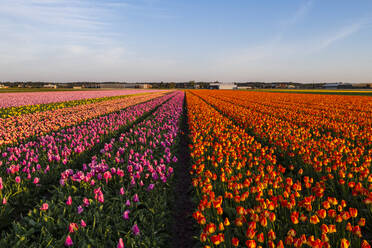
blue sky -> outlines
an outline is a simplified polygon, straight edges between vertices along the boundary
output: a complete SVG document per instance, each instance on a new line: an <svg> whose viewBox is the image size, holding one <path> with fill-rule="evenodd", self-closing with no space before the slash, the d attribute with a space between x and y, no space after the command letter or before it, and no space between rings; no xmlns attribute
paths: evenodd
<svg viewBox="0 0 372 248"><path fill-rule="evenodd" d="M280 0L187 0L183 1L165 0L0 0L0 81L17 80L77 81L81 80L98 81L186 81L190 80L223 81L265 81L332 82L336 81L359 82L372 82L372 0Z"/></svg>

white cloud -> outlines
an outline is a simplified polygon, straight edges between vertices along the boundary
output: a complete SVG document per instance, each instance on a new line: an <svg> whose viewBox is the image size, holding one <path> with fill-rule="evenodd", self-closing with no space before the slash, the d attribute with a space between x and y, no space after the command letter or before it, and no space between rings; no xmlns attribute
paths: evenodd
<svg viewBox="0 0 372 248"><path fill-rule="evenodd" d="M356 22L349 25L344 26L339 30L323 38L318 45L317 49L321 50L326 48L330 46L334 43L338 41L346 38L352 35L362 29L365 25L365 21L356 21Z"/></svg>

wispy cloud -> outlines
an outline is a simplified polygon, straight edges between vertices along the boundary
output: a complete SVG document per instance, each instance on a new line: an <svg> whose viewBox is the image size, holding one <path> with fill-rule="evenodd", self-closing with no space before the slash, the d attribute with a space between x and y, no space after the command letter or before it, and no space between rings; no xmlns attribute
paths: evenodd
<svg viewBox="0 0 372 248"><path fill-rule="evenodd" d="M293 13L292 15L284 19L279 22L280 24L277 32L270 36L268 40L261 42L260 44L252 45L237 52L237 54L234 54L227 57L225 56L219 61L223 64L227 63L232 64L237 64L242 65L256 61L279 56L284 54L290 52L289 46L282 46L281 43L289 29L296 25L300 21L304 18L311 9L314 1L312 0L307 0L302 3Z"/></svg>
<svg viewBox="0 0 372 248"><path fill-rule="evenodd" d="M155 2L147 0L112 0L102 1L80 0L0 0L0 61L0 80L58 80L62 81L77 80L128 80L136 78L146 68L150 69L147 80L151 80L151 73L155 71L160 74L164 74L175 62L168 59L157 59L138 55L136 50L128 48L127 39L129 35L126 31L128 24L127 16L132 15L143 17L149 12L148 18L164 18L163 12L156 6L152 6ZM150 11L154 8L158 11Z"/></svg>
<svg viewBox="0 0 372 248"><path fill-rule="evenodd" d="M99 3L95 3L87 0L0 0L0 31L2 38L0 41L0 63L5 63L9 64L16 63L20 64L33 62L43 64L57 60L70 58L72 61L84 57L87 59L98 57L105 57L106 54L109 60L116 52L120 51L121 56L125 49L125 45L122 41L122 34L116 33L109 28L113 25L112 17L115 11L122 10L130 6L124 2L120 2L112 0Z"/></svg>
<svg viewBox="0 0 372 248"><path fill-rule="evenodd" d="M302 3L290 17L283 20L281 22L282 24L279 33L283 33L295 25L305 17L311 9L313 5L314 1L315 0L307 0Z"/></svg>
<svg viewBox="0 0 372 248"><path fill-rule="evenodd" d="M346 25L342 27L337 31L330 34L322 38L319 43L315 46L315 50L321 50L326 48L330 46L338 41L342 40L352 35L360 30L368 24L368 20L362 19L364 20L358 20L353 23Z"/></svg>

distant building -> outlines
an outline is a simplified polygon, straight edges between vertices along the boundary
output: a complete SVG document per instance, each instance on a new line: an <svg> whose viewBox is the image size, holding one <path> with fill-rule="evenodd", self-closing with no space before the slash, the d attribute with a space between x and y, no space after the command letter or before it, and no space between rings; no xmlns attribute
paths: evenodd
<svg viewBox="0 0 372 248"><path fill-rule="evenodd" d="M323 85L323 88L326 89L345 89L352 88L352 85L348 83L327 83Z"/></svg>
<svg viewBox="0 0 372 248"><path fill-rule="evenodd" d="M252 86L237 86L237 89L240 90L252 89Z"/></svg>
<svg viewBox="0 0 372 248"><path fill-rule="evenodd" d="M209 86L210 89L223 89L228 90L237 89L237 86L233 83L211 83Z"/></svg>
<svg viewBox="0 0 372 248"><path fill-rule="evenodd" d="M372 83L360 83L358 84L354 84L353 83L352 88L362 89L361 88L369 89L372 88Z"/></svg>
<svg viewBox="0 0 372 248"><path fill-rule="evenodd" d="M42 87L47 88L52 88L56 89L57 87L57 85L51 84L47 84Z"/></svg>
<svg viewBox="0 0 372 248"><path fill-rule="evenodd" d="M82 89L82 86L73 86L73 89Z"/></svg>
<svg viewBox="0 0 372 248"><path fill-rule="evenodd" d="M10 87L3 84L0 84L0 88L8 88Z"/></svg>
<svg viewBox="0 0 372 248"><path fill-rule="evenodd" d="M144 89L148 89L152 87L151 86L150 84L138 84L138 88Z"/></svg>

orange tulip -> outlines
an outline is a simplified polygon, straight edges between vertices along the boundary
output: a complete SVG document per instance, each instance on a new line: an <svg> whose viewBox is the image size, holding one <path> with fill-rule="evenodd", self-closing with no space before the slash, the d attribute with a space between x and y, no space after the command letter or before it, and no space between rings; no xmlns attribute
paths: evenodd
<svg viewBox="0 0 372 248"><path fill-rule="evenodd" d="M316 224L320 222L318 216L316 215L314 215L310 217L310 223L312 224Z"/></svg>
<svg viewBox="0 0 372 248"><path fill-rule="evenodd" d="M236 247L239 245L239 239L235 237L233 237L232 240L232 245Z"/></svg>
<svg viewBox="0 0 372 248"><path fill-rule="evenodd" d="M275 240L276 239L276 235L274 231L271 229L268 233L268 239L271 240Z"/></svg>
<svg viewBox="0 0 372 248"><path fill-rule="evenodd" d="M346 239L344 238L342 239L341 240L341 248L348 248L350 246L350 242Z"/></svg>
<svg viewBox="0 0 372 248"><path fill-rule="evenodd" d="M371 248L371 245L365 240L364 239L361 245L361 248Z"/></svg>
<svg viewBox="0 0 372 248"><path fill-rule="evenodd" d="M254 240L247 240L246 242L246 246L249 248L256 248L257 244L256 246L256 241Z"/></svg>
<svg viewBox="0 0 372 248"><path fill-rule="evenodd" d="M356 218L358 214L358 210L354 208L349 208L349 212L351 216L351 217Z"/></svg>

